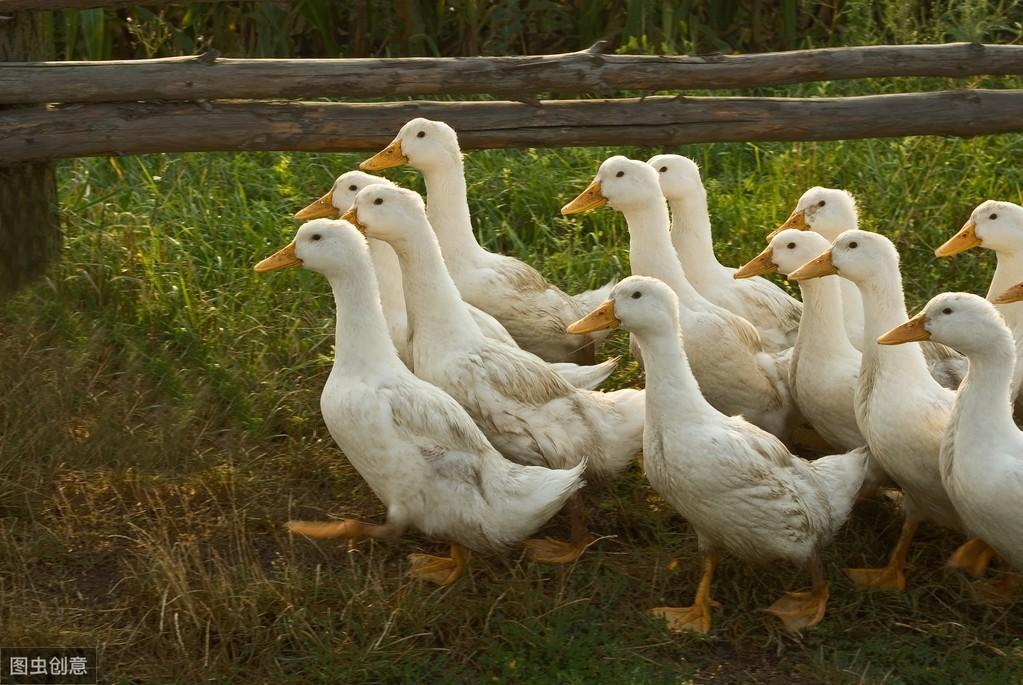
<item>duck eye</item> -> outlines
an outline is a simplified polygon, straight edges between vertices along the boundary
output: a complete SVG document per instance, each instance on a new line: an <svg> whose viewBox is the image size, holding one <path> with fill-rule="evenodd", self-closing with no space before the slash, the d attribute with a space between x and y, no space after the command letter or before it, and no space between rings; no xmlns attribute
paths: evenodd
<svg viewBox="0 0 1023 685"><path fill-rule="evenodd" d="M990 220L996 220L998 216L997 213L992 213L989 217Z"/></svg>
<svg viewBox="0 0 1023 685"><path fill-rule="evenodd" d="M618 171L615 176L619 178L624 176L626 172L622 171Z"/></svg>
<svg viewBox="0 0 1023 685"><path fill-rule="evenodd" d="M348 189L353 192L358 190L357 186L353 184L354 185L350 185Z"/></svg>
<svg viewBox="0 0 1023 685"><path fill-rule="evenodd" d="M787 248L790 249L794 249L796 246L797 245L793 242L791 242L787 244Z"/></svg>
<svg viewBox="0 0 1023 685"><path fill-rule="evenodd" d="M663 173L667 171L667 166L661 166L659 170L660 173Z"/></svg>
<svg viewBox="0 0 1023 685"><path fill-rule="evenodd" d="M850 249L854 249L858 247L858 243L855 241L851 242L850 242L848 246Z"/></svg>
<svg viewBox="0 0 1023 685"><path fill-rule="evenodd" d="M382 198L378 198L374 200L373 204L375 205L379 205L383 204L384 200Z"/></svg>
<svg viewBox="0 0 1023 685"><path fill-rule="evenodd" d="M315 234L313 234L311 238L314 241L319 241L321 238L321 234L317 233Z"/></svg>
<svg viewBox="0 0 1023 685"><path fill-rule="evenodd" d="M416 134L418 138L422 138L426 135L425 131L420 131Z"/></svg>
<svg viewBox="0 0 1023 685"><path fill-rule="evenodd" d="M942 312L947 315L952 313L952 308L948 307L947 307L943 309Z"/></svg>
<svg viewBox="0 0 1023 685"><path fill-rule="evenodd" d="M823 207L826 205L826 201L824 200L822 200L818 202L818 207Z"/></svg>
<svg viewBox="0 0 1023 685"><path fill-rule="evenodd" d="M642 293L640 291L636 291L631 295L632 299L638 299L642 297Z"/></svg>

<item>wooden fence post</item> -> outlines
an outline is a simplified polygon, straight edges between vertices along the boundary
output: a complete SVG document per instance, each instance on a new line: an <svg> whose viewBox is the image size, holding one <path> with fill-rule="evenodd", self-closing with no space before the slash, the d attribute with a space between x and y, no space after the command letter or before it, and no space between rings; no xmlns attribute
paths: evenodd
<svg viewBox="0 0 1023 685"><path fill-rule="evenodd" d="M40 275L58 256L61 244L61 235L57 210L57 191L54 165L51 161L0 165L0 296L6 296L30 280ZM0 15L0 61L45 60L53 58L52 18L49 12L26 12Z"/></svg>

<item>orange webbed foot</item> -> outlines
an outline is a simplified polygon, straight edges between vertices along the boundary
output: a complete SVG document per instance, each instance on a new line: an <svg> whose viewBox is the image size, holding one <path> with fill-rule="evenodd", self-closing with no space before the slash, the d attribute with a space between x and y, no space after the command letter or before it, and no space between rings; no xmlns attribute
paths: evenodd
<svg viewBox="0 0 1023 685"><path fill-rule="evenodd" d="M651 614L665 620L667 624L668 629L674 632L694 632L702 634L708 633L711 625L711 607L720 605L712 601L705 604L697 604L687 607L659 607L651 610Z"/></svg>
<svg viewBox="0 0 1023 685"><path fill-rule="evenodd" d="M407 555L411 565L409 572L411 576L443 586L451 585L461 576L468 562L468 551L456 545L452 545L452 553L450 557L437 556L419 553L414 553Z"/></svg>
<svg viewBox="0 0 1023 685"><path fill-rule="evenodd" d="M964 571L978 578L982 576L990 563L995 553L993 549L982 540L978 538L973 538L957 548L947 561L946 566Z"/></svg>
<svg viewBox="0 0 1023 685"><path fill-rule="evenodd" d="M595 538L588 533L583 540L577 541L564 541L549 537L541 539L537 538L526 540L524 544L528 558L536 562L552 564L570 564L578 560Z"/></svg>
<svg viewBox="0 0 1023 685"><path fill-rule="evenodd" d="M904 592L906 583L905 576L900 567L886 566L881 568L844 569L846 574L859 590L875 590L899 592Z"/></svg>
<svg viewBox="0 0 1023 685"><path fill-rule="evenodd" d="M825 582L814 590L801 592L787 592L764 611L774 615L781 620L786 631L790 633L798 633L801 629L816 626L823 620L830 594L830 583Z"/></svg>

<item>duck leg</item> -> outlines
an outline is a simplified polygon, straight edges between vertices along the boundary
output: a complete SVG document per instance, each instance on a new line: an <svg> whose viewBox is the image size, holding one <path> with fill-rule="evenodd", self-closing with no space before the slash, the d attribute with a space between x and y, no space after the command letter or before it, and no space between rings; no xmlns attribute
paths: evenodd
<svg viewBox="0 0 1023 685"><path fill-rule="evenodd" d="M972 538L958 548L950 557L946 563L946 566L964 571L978 578L983 575L995 553L993 549L982 540L978 538Z"/></svg>
<svg viewBox="0 0 1023 685"><path fill-rule="evenodd" d="M715 552L704 556L703 565L703 574L697 590L693 605L688 607L659 607L651 610L651 614L664 619L668 626L669 630L676 632L688 631L702 633L708 633L711 623L711 607L719 605L711 599L711 585L716 568L721 556Z"/></svg>
<svg viewBox="0 0 1023 685"><path fill-rule="evenodd" d="M350 550L363 538L374 538L383 539L399 537L403 531L401 527L391 524L372 524L363 522L356 519L345 519L334 521L308 521L296 520L288 521L285 526L289 532L299 534L316 539L328 539L344 537L348 540Z"/></svg>
<svg viewBox="0 0 1023 685"><path fill-rule="evenodd" d="M830 592L830 583L824 578L822 564L816 555L807 563L812 581L812 589L808 592L787 592L770 606L766 611L778 617L782 622L786 631L790 633L797 633L802 629L818 625L824 617Z"/></svg>
<svg viewBox="0 0 1023 685"><path fill-rule="evenodd" d="M527 556L534 561L542 563L559 564L567 564L575 562L583 553L595 537L587 530L585 510L581 494L577 492L568 499L567 506L570 524L570 541L563 541L548 537L543 539L530 539L525 542Z"/></svg>
<svg viewBox="0 0 1023 685"><path fill-rule="evenodd" d="M416 578L429 581L442 586L447 586L455 582L462 574L468 562L470 555L469 550L452 542L450 557L435 556L426 554L414 553L408 555L411 565L409 573Z"/></svg>
<svg viewBox="0 0 1023 685"><path fill-rule="evenodd" d="M914 536L919 526L919 521L906 519L904 523L897 543L886 566L881 568L851 569L845 569L846 574L860 590L885 590L901 592L905 590L905 581L904 570L907 553Z"/></svg>

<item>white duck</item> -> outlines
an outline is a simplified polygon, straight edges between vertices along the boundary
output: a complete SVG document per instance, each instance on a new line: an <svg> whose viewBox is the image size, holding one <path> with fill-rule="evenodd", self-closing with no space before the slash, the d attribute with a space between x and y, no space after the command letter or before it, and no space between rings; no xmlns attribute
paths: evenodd
<svg viewBox="0 0 1023 685"><path fill-rule="evenodd" d="M843 323L841 292L837 275L799 281L803 304L797 335L789 366L789 388L799 410L815 430L833 447L849 450L867 444L856 422L855 395L862 354L849 343ZM830 242L817 232L786 229L775 236L763 252L735 272L735 278L745 278L777 271L785 276L830 248Z"/></svg>
<svg viewBox="0 0 1023 685"><path fill-rule="evenodd" d="M858 216L855 198L845 190L815 186L806 191L799 199L795 208L789 217L783 224L768 235L769 242L781 231L791 228L802 230L811 230L820 234L832 243L846 230L858 229ZM850 282L840 278L843 321L850 343L858 350L862 350L863 340L863 307L858 289Z"/></svg>
<svg viewBox="0 0 1023 685"><path fill-rule="evenodd" d="M880 338L882 344L898 344L929 339L939 341L965 354L969 360L969 372L958 392L941 448L941 469L944 485L967 530L985 540L1017 570L1023 570L1023 435L1013 420L1010 393L1010 370L1016 362L1012 336L1002 317L990 302L978 296L965 293L945 293L932 298L920 313ZM1007 305L1023 295L1022 288L998 301Z"/></svg>
<svg viewBox="0 0 1023 685"><path fill-rule="evenodd" d="M693 525L704 560L704 574L692 606L683 608L663 607L652 610L674 629L707 632L711 622L711 580L722 552L756 563L787 562L808 567L814 584L810 592L787 593L769 608L792 631L816 625L823 619L829 594L829 584L824 578L818 554L847 519L866 473L868 454L865 448L808 462L792 455L779 439L740 418L723 414L705 400L687 360L684 325L680 330L679 301L671 288L657 279L632 275L613 288L611 299L573 326L571 330L588 331L621 326L637 336L646 361L647 392L644 467L651 486Z"/></svg>
<svg viewBox="0 0 1023 685"><path fill-rule="evenodd" d="M696 290L709 301L746 319L756 327L767 351L778 352L794 346L802 304L769 280L757 277L739 281L733 278L734 269L721 265L714 253L706 190L703 184L697 164L687 157L671 154L660 154L646 162L657 171L661 190L668 202L671 212L671 239L687 278Z"/></svg>
<svg viewBox="0 0 1023 685"><path fill-rule="evenodd" d="M795 209L785 223L768 236L768 241L781 231L791 228L816 231L833 243L839 235L848 230L858 230L858 218L856 201L846 190L814 187L806 191L800 198ZM958 386L966 372L966 360L960 355L947 347L928 342L921 346L932 376L944 387L953 389ZM840 279L844 322L851 344L858 350L863 350L863 306L859 290L848 280Z"/></svg>
<svg viewBox="0 0 1023 685"><path fill-rule="evenodd" d="M380 286L381 302L392 340L406 366L410 363L407 316L400 266L392 248L385 242L369 238L368 242L371 257ZM385 178L354 170L338 176L329 192L295 214L295 218L303 221L340 215L351 207L358 192L368 185L378 184L396 187L392 182ZM569 362L551 363L552 368L574 386L589 389L596 388L613 373L619 362L617 356L598 364L580 365ZM505 328L494 317L475 307L467 304L470 314L485 336L512 345L518 345Z"/></svg>
<svg viewBox="0 0 1023 685"><path fill-rule="evenodd" d="M877 233L853 230L842 233L829 250L788 275L791 280L800 281L836 274L858 286L864 307L864 347L856 394L856 419L870 450L884 471L902 488L905 520L900 537L887 565L879 569L847 569L850 578L860 587L904 591L906 555L920 522L926 521L960 531L962 522L942 484L939 463L940 443L951 414L954 393L932 379L921 346L881 347L876 338L907 318L897 250L890 240ZM976 571L987 563L977 559L990 550L977 540L958 549L949 564Z"/></svg>
<svg viewBox="0 0 1023 685"><path fill-rule="evenodd" d="M360 165L363 170L377 170L408 164L423 174L427 190L429 220L438 238L447 267L464 300L489 313L502 323L522 348L549 361L572 361L593 364L596 340L593 336L572 336L565 333L565 327L605 297L611 285L571 297L547 281L532 267L515 258L489 252L479 245L474 235L468 205L462 156L455 131L445 123L418 118L406 123L386 148Z"/></svg>
<svg viewBox="0 0 1023 685"><path fill-rule="evenodd" d="M977 206L968 220L956 235L934 251L937 257L945 257L955 255L976 246L994 250L997 259L996 268L987 295L988 300L992 300L1023 278L1023 207L1010 202L988 200ZM1023 303L1004 303L995 305L1013 334L1016 360L1011 386L1013 399L1018 398L1023 375Z"/></svg>
<svg viewBox="0 0 1023 685"><path fill-rule="evenodd" d="M419 195L407 190L376 185L359 192L352 208L343 216L371 237L387 241L397 253L406 287L406 299L411 329L413 367L418 376L439 386L462 404L498 450L514 462L562 468L588 462L587 474L597 479L613 477L625 469L642 447L644 391L628 389L605 393L575 389L538 357L519 348L484 337L472 320L444 263L442 254ZM571 539L568 543L550 539L529 541L528 550L535 560L553 563L570 563L579 557L592 540L586 528L580 496L570 502Z"/></svg>
<svg viewBox="0 0 1023 685"><path fill-rule="evenodd" d="M332 522L290 522L290 530L313 537L396 538L409 526L452 543L451 558L412 553L412 575L444 585L454 582L464 570L469 550L499 550L519 542L542 526L582 486L582 464L563 470L513 464L499 454L456 401L436 387L414 376L401 362L387 333L374 272L364 238L347 222L321 219L304 224L289 245L255 266L258 272L301 266L323 274L331 284L338 312L336 358L320 399L322 415L336 443L387 508L387 522L381 525L350 519Z"/></svg>
<svg viewBox="0 0 1023 685"><path fill-rule="evenodd" d="M593 182L576 198L562 208L562 213L568 215L608 205L625 214L630 236L630 261L632 274L655 277L667 283L679 297L680 317L685 335L687 356L704 396L718 410L730 415L740 414L749 421L777 435L785 436L790 428L793 407L785 386L783 363L764 351L757 331L748 321L710 302L698 293L689 282L670 242L668 211L658 183L657 172L645 163L614 155L602 163Z"/></svg>

